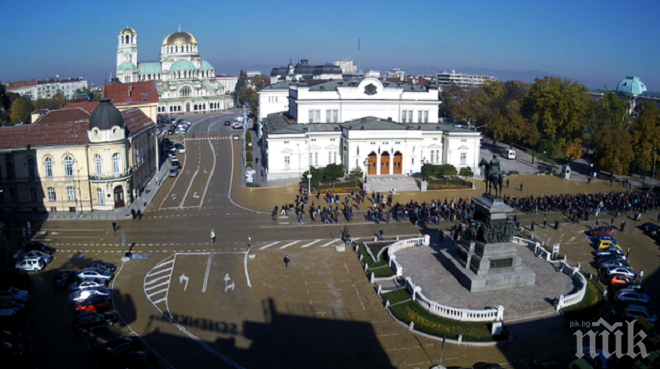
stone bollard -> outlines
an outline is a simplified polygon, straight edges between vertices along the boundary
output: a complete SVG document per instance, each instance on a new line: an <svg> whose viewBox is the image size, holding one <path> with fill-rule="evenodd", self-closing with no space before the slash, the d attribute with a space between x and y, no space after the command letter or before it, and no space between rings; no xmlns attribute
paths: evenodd
<svg viewBox="0 0 660 369"><path fill-rule="evenodd" d="M382 285L380 284L378 284L378 288L377 292L379 296L380 295L382 294ZM373 272L372 274L372 280L373 278Z"/></svg>
<svg viewBox="0 0 660 369"><path fill-rule="evenodd" d="M397 241L399 241L399 235L397 235L396 238Z"/></svg>
<svg viewBox="0 0 660 369"><path fill-rule="evenodd" d="M458 338L458 343L459 345L462 344L462 335L459 335Z"/></svg>
<svg viewBox="0 0 660 369"><path fill-rule="evenodd" d="M373 271L370 275L370 282L373 283L374 283L374 277L375 279Z"/></svg>
<svg viewBox="0 0 660 369"><path fill-rule="evenodd" d="M414 323L412 320L409 324L408 330L411 331L415 330L414 329Z"/></svg>
<svg viewBox="0 0 660 369"><path fill-rule="evenodd" d="M420 286L414 286L413 290L412 299L414 301L416 301L416 294L421 292L421 290L422 290Z"/></svg>
<svg viewBox="0 0 660 369"><path fill-rule="evenodd" d="M385 300L385 307L388 308L389 308L390 304L390 301L389 300Z"/></svg>
<svg viewBox="0 0 660 369"><path fill-rule="evenodd" d="M367 272L369 268L367 263L365 263L364 266L364 271Z"/></svg>
<svg viewBox="0 0 660 369"><path fill-rule="evenodd" d="M376 236L374 236L374 242L377 242L378 241L378 237Z"/></svg>
<svg viewBox="0 0 660 369"><path fill-rule="evenodd" d="M363 254L360 253L360 255L359 260L362 261L363 261Z"/></svg>

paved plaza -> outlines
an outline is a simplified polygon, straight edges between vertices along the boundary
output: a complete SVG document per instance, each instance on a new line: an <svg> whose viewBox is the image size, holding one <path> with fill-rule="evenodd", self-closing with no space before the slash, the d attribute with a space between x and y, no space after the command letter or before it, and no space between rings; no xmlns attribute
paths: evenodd
<svg viewBox="0 0 660 369"><path fill-rule="evenodd" d="M404 275L411 277L414 282L422 288L422 293L428 298L440 304L456 308L479 310L486 308L494 308L497 304L505 307L504 318L505 322L515 321L532 317L540 317L554 314L555 310L552 304L556 295L567 294L573 291L574 286L570 277L563 273L556 271L554 266L543 259L535 257L531 250L522 245L518 245L518 254L522 259L522 264L536 273L535 285L506 290L498 291L472 293L460 284L456 278L441 264L439 250L444 249L452 252L452 241L443 237L444 242L427 246L409 248L401 250L396 253L397 260L405 269Z"/></svg>

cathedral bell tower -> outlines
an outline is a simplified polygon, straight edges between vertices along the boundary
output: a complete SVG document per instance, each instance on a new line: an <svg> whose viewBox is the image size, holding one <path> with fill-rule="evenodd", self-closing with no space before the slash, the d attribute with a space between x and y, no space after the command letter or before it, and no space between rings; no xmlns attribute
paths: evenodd
<svg viewBox="0 0 660 369"><path fill-rule="evenodd" d="M137 56L138 52L137 45L137 33L131 28L127 26L126 28L121 31L118 37L117 64L117 78L122 82L134 82L138 80L137 71Z"/></svg>

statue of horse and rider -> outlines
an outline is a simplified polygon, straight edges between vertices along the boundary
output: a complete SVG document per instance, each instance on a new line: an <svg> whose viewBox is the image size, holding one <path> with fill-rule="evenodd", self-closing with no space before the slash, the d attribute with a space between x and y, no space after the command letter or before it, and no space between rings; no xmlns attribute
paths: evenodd
<svg viewBox="0 0 660 369"><path fill-rule="evenodd" d="M485 168L484 176L486 184L486 189L490 195L493 188L495 191L495 196L501 196L504 179L504 175L501 171L500 163L497 154L494 154L492 159L489 164L483 157L478 166L484 166Z"/></svg>

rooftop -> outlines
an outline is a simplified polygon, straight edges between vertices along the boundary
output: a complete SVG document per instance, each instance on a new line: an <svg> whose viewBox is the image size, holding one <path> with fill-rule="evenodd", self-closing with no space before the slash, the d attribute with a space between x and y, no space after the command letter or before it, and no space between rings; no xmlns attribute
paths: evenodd
<svg viewBox="0 0 660 369"><path fill-rule="evenodd" d="M141 82L121 83L103 84L102 95L112 99L114 106L119 106L136 105L148 103L157 103L159 100L155 81L145 81Z"/></svg>

